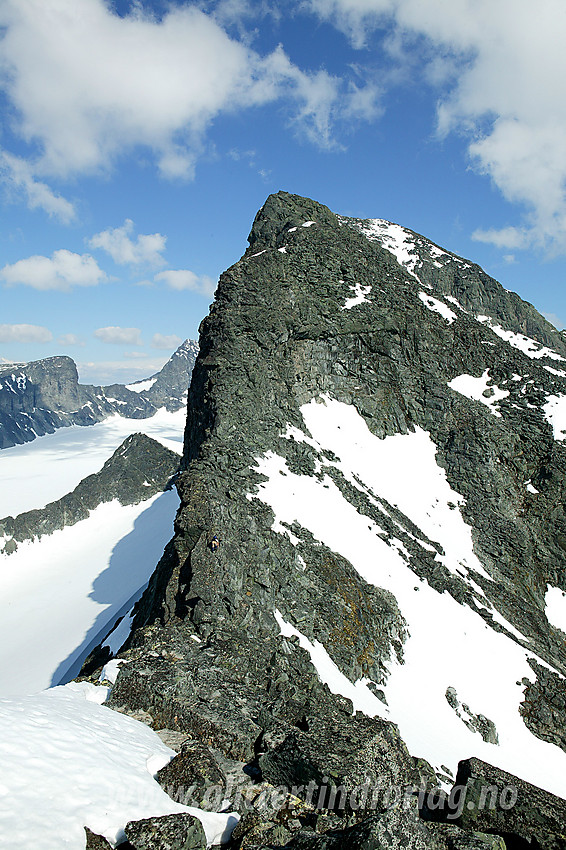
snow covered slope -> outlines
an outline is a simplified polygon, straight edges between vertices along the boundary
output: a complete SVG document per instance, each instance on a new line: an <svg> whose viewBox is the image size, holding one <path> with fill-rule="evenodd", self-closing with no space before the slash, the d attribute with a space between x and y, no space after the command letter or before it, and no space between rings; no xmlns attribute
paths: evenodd
<svg viewBox="0 0 566 850"><path fill-rule="evenodd" d="M183 412L169 413L164 410L147 420L128 420L117 416L89 428L71 427L0 453L0 474L5 485L0 498L0 515L9 514L15 519L0 520L1 541L6 551L0 554L0 588L3 615L0 622L0 696L31 693L64 682L76 675L89 650L99 642L119 616L128 612L142 592L172 534L174 517L180 500L174 490L161 492L176 470L184 426ZM117 450L125 436L140 425L159 442L126 439L121 452ZM73 498L65 495L83 479ZM112 461L103 465L114 451Z"/></svg>
<svg viewBox="0 0 566 850"><path fill-rule="evenodd" d="M162 408L154 416L144 419L131 419L114 415L87 428L76 426L58 429L55 433L46 435L31 442L0 451L0 479L3 485L0 491L0 517L10 515L15 516L25 511L41 507L71 491L83 478L97 471L129 434L136 432L144 433L176 452L181 453L186 413L184 408L171 413Z"/></svg>
<svg viewBox="0 0 566 850"><path fill-rule="evenodd" d="M13 699L0 699L0 757L3 767L0 789L0 849L11 850L16 847L22 850L60 850L64 848L85 848L85 826L113 842L125 840L124 827L128 821L177 812L187 812L201 819L209 844L218 844L229 835L237 819L231 814L213 814L175 803L154 780L154 774L172 759L174 752L163 744L156 734L144 724L100 705L108 695L108 688L81 683L54 688L37 695Z"/></svg>
<svg viewBox="0 0 566 850"><path fill-rule="evenodd" d="M79 672L81 664L91 647L96 645L119 615L127 613L144 589L173 531L173 521L179 502L177 494L170 490L137 505L122 506L116 501L100 505L83 521L37 540L21 543L14 554L0 556L0 590L2 597L2 617L0 621L0 696L26 695L67 681Z"/></svg>
<svg viewBox="0 0 566 850"><path fill-rule="evenodd" d="M447 770L455 777L459 759L470 753L555 794L566 797L566 753L539 739L524 725L519 712L525 679L536 679L527 659L537 653L518 645L514 638L492 629L480 613L458 603L449 593L440 593L412 571L411 556L400 540L388 539L384 528L357 509L327 470L333 467L375 504L391 504L422 532L424 539L439 544L434 559L462 577L477 605L512 633L516 630L496 611L474 579L478 573L489 578L473 550L472 530L461 515L462 496L450 489L444 470L436 463L436 447L427 433L417 428L414 432L377 439L355 408L326 397L302 406L305 433L292 429L293 438L314 448L319 460L319 476L312 477L291 472L284 457L269 453L258 460L257 471L267 479L260 484L256 496L274 511L273 530L283 534L296 522L325 546L347 559L367 582L394 594L407 629L402 662L392 653L382 702L368 688L367 678L356 681L360 700L348 679L337 671L327 683L332 691L353 699L354 708L395 721L409 750L427 759L440 775ZM279 614L281 635L296 635L321 674L324 663L311 642ZM488 741L469 721L482 715L493 723ZM446 698L452 692L454 701L470 706L463 711ZM325 651L325 667L332 662ZM334 460L327 460L324 452L330 452ZM418 712L414 703L418 693Z"/></svg>

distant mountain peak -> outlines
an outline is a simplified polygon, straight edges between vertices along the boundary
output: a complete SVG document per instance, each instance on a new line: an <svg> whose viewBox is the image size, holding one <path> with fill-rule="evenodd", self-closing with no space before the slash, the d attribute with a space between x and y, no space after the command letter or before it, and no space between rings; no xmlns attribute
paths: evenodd
<svg viewBox="0 0 566 850"><path fill-rule="evenodd" d="M76 364L70 357L63 355L50 357L17 366L13 364L0 364L0 448L5 448L35 439L60 427L72 425L90 425L114 414L136 419L149 418L162 406L172 412L185 406L191 372L198 350L198 343L187 339L173 354L160 371L147 379L127 385L115 384L103 387L80 384Z"/></svg>

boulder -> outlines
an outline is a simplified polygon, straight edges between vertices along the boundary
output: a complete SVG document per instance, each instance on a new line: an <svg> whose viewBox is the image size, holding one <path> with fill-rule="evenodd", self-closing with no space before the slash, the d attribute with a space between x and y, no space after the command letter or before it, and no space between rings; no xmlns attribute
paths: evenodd
<svg viewBox="0 0 566 850"><path fill-rule="evenodd" d="M206 850L207 845L206 838L201 822L195 817L187 813L178 813L164 816L145 819L128 823L124 829L128 840L135 850Z"/></svg>

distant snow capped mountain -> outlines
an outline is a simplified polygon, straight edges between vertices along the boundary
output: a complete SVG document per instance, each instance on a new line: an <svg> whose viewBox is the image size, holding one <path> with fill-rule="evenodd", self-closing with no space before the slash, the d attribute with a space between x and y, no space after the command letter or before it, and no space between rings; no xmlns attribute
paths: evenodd
<svg viewBox="0 0 566 850"><path fill-rule="evenodd" d="M115 414L134 419L143 419L153 416L160 407L172 412L185 406L190 377L198 349L197 343L187 339L176 351L160 371L146 380L125 386L118 384L102 387L79 384L76 365L71 358L64 356L52 357L26 364L0 365L0 449L27 442L61 427L72 425L91 425Z"/></svg>

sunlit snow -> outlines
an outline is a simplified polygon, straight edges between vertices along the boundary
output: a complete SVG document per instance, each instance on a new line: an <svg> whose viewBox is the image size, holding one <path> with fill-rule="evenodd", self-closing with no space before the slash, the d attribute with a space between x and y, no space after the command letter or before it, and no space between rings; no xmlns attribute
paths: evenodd
<svg viewBox="0 0 566 850"><path fill-rule="evenodd" d="M494 333L507 342L513 347L521 351L532 359L539 359L544 357L555 360L566 361L566 359L551 349L528 337L522 334L516 333L505 329L495 322L491 317L483 315L479 315L475 318L480 322L487 325Z"/></svg>
<svg viewBox="0 0 566 850"><path fill-rule="evenodd" d="M417 251L413 235L402 227L382 219L374 219L363 225L361 229L368 238L379 241L384 248L394 255L400 265L404 266L412 276L419 280L416 270L423 264Z"/></svg>
<svg viewBox="0 0 566 850"><path fill-rule="evenodd" d="M342 305L342 309L350 309L368 300L367 296L371 291L371 286L365 286L358 283L351 287L354 294Z"/></svg>
<svg viewBox="0 0 566 850"><path fill-rule="evenodd" d="M546 420L552 426L553 430L554 440L561 441L566 438L566 395L549 395L543 408L543 412Z"/></svg>
<svg viewBox="0 0 566 850"><path fill-rule="evenodd" d="M377 716L386 717L387 709L383 702L376 697L367 686L368 680L364 679L352 683L339 669L322 644L318 641L312 642L298 630L285 620L279 611L275 610L274 615L283 636L298 636L301 647L308 652L322 682L327 684L332 693L339 694L352 700L354 711L361 711L369 716Z"/></svg>
<svg viewBox="0 0 566 850"><path fill-rule="evenodd" d="M509 391L503 390L490 382L489 370L486 369L481 377L475 377L468 374L463 374L456 377L448 382L448 387L462 395L472 400L478 401L486 406L495 417L502 417L497 405L498 402L510 395Z"/></svg>
<svg viewBox="0 0 566 850"><path fill-rule="evenodd" d="M113 842L125 840L123 829L128 821L178 812L188 812L197 816L203 824L208 842L216 844L228 838L238 818L230 814L213 814L180 805L172 800L153 778L157 771L171 760L174 754L149 727L123 714L115 712L100 704L107 694L107 689L82 683L58 687L33 696L0 700L0 762L3 766L0 781L0 848L24 850L83 850L85 843L84 825Z"/></svg>
<svg viewBox="0 0 566 850"><path fill-rule="evenodd" d="M291 473L283 459L270 452L257 461L257 470L267 477L250 496L270 505L275 515L273 530L284 531L284 524L299 523L332 550L349 560L365 580L394 594L410 634L404 646L404 664L392 658L386 690L388 717L399 725L400 731L412 754L426 758L438 769L445 764L455 773L459 759L475 755L556 794L566 796L566 753L530 734L517 711L523 696L522 678L533 680L534 673L526 661L530 654L510 638L492 629L473 609L459 603L448 593L440 594L413 572L403 551L388 545L375 521L359 514L328 475L319 478ZM310 402L300 409L312 437L307 440L335 453L341 460L336 463L348 480L361 482L376 499L381 497L398 506L430 539L439 541L447 552L442 561L465 576L467 566L484 572L473 550L471 529L460 516L461 497L450 489L443 469L436 464L436 447L428 434L421 430L379 439L372 434L355 408L326 398L323 403ZM447 687L456 688L459 699L494 722L499 736L499 746L487 742L465 725L444 698ZM340 682L321 651L304 636L301 642L326 681L330 675L334 688ZM295 628L281 619L279 628Z"/></svg>
<svg viewBox="0 0 566 850"><path fill-rule="evenodd" d="M545 597L545 613L548 620L551 624L566 634L566 593L561 589L554 587L549 584L547 590Z"/></svg>
<svg viewBox="0 0 566 850"><path fill-rule="evenodd" d="M443 302L431 296L424 292L419 292L419 298L429 310L439 313L450 325L458 316Z"/></svg>
<svg viewBox="0 0 566 850"><path fill-rule="evenodd" d="M173 521L179 502L176 491L168 491L137 505L123 506L116 501L101 504L85 520L37 540L20 543L15 554L0 556L0 592L2 600L2 616L0 620L0 696L28 694L77 675L81 661L123 610L128 611L134 600L140 596L173 532Z"/></svg>
<svg viewBox="0 0 566 850"><path fill-rule="evenodd" d="M154 384L157 378L151 378L144 381L141 381L126 385L126 389L134 392L139 393L149 390Z"/></svg>
<svg viewBox="0 0 566 850"><path fill-rule="evenodd" d="M34 441L0 451L0 478L2 485L0 492L0 517L17 515L25 511L42 507L72 491L83 478L100 470L104 463L129 434L139 432L149 435L177 453L181 453L187 412L183 409L170 413L162 408L153 417L145 419L130 419L115 415L92 426L73 426L61 428Z"/></svg>

